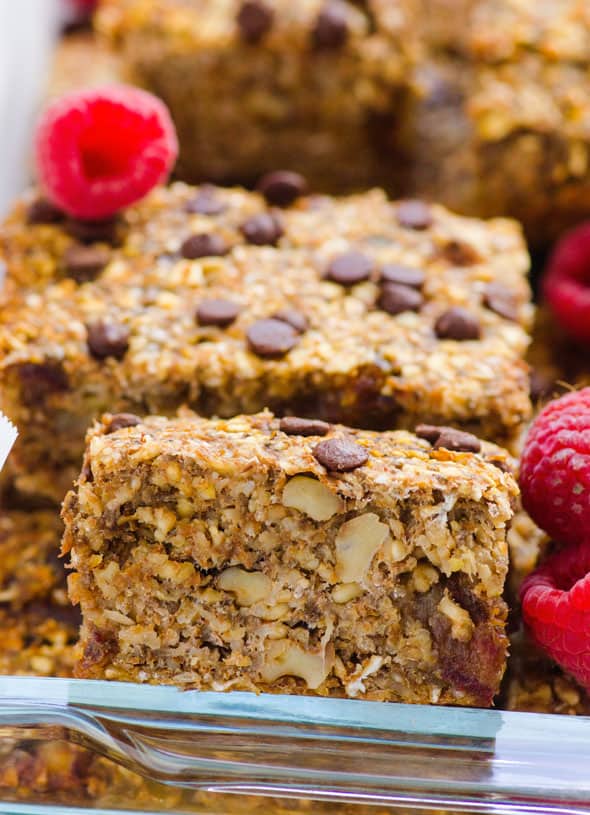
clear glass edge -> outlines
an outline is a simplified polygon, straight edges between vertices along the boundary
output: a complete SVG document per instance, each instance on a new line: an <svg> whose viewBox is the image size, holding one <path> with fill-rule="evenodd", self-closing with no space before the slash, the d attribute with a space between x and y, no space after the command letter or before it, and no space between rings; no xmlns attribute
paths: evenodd
<svg viewBox="0 0 590 815"><path fill-rule="evenodd" d="M406 705L350 700L243 693L185 692L172 688L96 681L0 676L0 735L4 727L27 727L28 738L36 726L43 739L42 725L59 725L90 747L126 764L142 774L176 784L226 792L272 795L277 789L292 797L337 801L354 795L372 803L403 801L405 809L443 801L454 804L452 812L571 813L590 812L590 718L474 709ZM36 814L65 812L77 815L86 809L0 802L0 813ZM290 751L295 738L313 746L313 755L323 757L321 766L293 760ZM349 741L358 741L371 760L352 767L345 765ZM241 753L227 748L227 737L253 751L248 763ZM215 746L217 738L223 747L223 754L203 748L206 743Z"/></svg>

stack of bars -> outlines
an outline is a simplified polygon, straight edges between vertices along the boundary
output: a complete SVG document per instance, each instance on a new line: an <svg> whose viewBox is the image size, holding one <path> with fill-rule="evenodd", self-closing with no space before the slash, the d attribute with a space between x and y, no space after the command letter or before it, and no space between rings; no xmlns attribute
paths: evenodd
<svg viewBox="0 0 590 815"><path fill-rule="evenodd" d="M509 455L477 435L511 447L531 413L526 353L532 310L527 280L528 258L519 229L510 220L476 221L418 201L391 202L380 190L342 199L305 195L292 178L280 173L263 178L260 193L176 183L156 190L117 219L91 224L65 218L43 199L31 197L19 202L0 235L7 276L0 342L1 407L21 429L5 485L22 501L58 505L82 469L81 477L65 502L66 544L76 571L70 589L84 616L79 674L176 683L191 687L242 687L403 700L490 705L504 671L506 651L503 587L508 564L506 536L516 494ZM85 432L103 412L109 415L91 431L82 468Z"/></svg>

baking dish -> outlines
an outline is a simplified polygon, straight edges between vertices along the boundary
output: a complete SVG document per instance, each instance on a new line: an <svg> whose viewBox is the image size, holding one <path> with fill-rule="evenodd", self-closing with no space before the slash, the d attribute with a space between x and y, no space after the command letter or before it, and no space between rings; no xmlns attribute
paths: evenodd
<svg viewBox="0 0 590 815"><path fill-rule="evenodd" d="M94 681L37 678L1 677L0 682L0 746L6 750L71 741L126 767L132 774L150 779L156 803L151 811L206 812L339 812L451 812L572 815L590 811L590 718L458 708L441 708L350 700L243 693L181 692L173 688ZM145 811L145 796L137 795L131 782L123 781L118 792L113 785L107 798L93 800L92 808L102 812ZM87 809L56 806L50 795L29 790L23 803L0 802L1 813L81 813ZM0 794L18 801L19 791L2 789ZM165 800L167 787L175 792L169 801Z"/></svg>

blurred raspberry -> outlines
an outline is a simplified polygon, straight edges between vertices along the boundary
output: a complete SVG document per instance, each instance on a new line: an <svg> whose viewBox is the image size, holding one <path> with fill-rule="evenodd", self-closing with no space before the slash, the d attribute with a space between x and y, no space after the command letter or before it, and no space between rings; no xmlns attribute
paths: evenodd
<svg viewBox="0 0 590 815"><path fill-rule="evenodd" d="M536 523L558 542L575 543L589 538L590 528L590 388L585 388L577 392L570 393L548 404L533 423L526 438L520 465L520 484L524 506Z"/></svg>
<svg viewBox="0 0 590 815"><path fill-rule="evenodd" d="M575 339L583 343L590 343L590 221L570 231L558 242L548 263L543 283L544 296L562 328Z"/></svg>
<svg viewBox="0 0 590 815"><path fill-rule="evenodd" d="M590 547L585 541L577 545L569 547L553 555L539 568L525 579L521 588L522 611L524 620L535 640L558 664L572 675L584 688L590 689Z"/></svg>
<svg viewBox="0 0 590 815"><path fill-rule="evenodd" d="M178 149L176 134L167 108L159 99L144 91L126 85L112 85L71 93L52 103L41 117L36 134L36 161L40 182L51 201L69 214L79 219L94 220L104 219L145 196L152 188L166 179L175 162Z"/></svg>

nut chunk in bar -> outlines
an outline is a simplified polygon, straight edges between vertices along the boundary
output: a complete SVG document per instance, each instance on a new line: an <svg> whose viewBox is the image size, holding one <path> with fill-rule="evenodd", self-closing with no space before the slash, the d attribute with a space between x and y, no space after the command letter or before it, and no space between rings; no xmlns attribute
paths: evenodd
<svg viewBox="0 0 590 815"><path fill-rule="evenodd" d="M83 621L78 676L173 684L186 688L315 694L422 703L489 705L498 689L506 659L505 606L501 596L507 569L506 533L517 491L504 450L449 428L418 427L421 438L406 431L370 432L291 417L280 420L266 412L227 420L209 420L188 415L173 420L157 417L111 432L114 417L108 416L90 432L82 476L64 502L65 535L63 549L71 555L70 597L81 606Z"/></svg>

